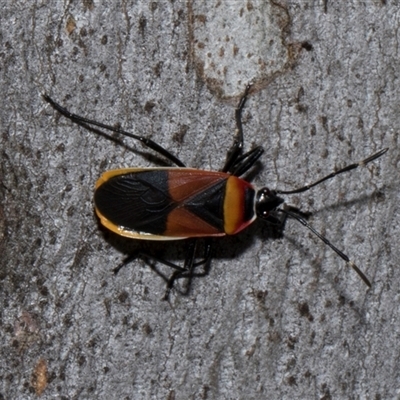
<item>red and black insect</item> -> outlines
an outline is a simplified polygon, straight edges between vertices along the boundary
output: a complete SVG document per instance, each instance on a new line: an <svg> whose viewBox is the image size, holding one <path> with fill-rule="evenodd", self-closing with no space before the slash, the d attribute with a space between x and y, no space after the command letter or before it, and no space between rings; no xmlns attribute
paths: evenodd
<svg viewBox="0 0 400 400"><path fill-rule="evenodd" d="M170 152L151 140L71 113L51 99L48 95L42 95L57 111L73 121L87 128L94 126L125 135L141 142L146 146L173 162L177 167L158 168L130 168L111 170L104 173L96 183L94 199L96 213L104 226L119 235L130 238L145 240L168 240L189 239L184 265L180 266L143 251L138 250L117 267L115 271L139 257L155 260L175 270L169 278L162 276L167 282L166 298L177 279L188 278L188 291L192 277L204 276L208 273L212 257L213 237L232 235L243 230L258 218L277 224L283 222L279 215L292 218L298 221L311 231L353 268L367 285L371 286L370 282L364 274L347 256L311 226L301 214L285 207L279 208L285 201L279 196L304 192L317 185L337 175L365 165L386 153L388 148L383 149L369 157L330 174L312 184L291 191L273 190L266 188L256 189L253 185L240 177L252 168L264 151L261 145L243 154L243 133L241 116L251 85L248 85L235 112L237 130L235 140L227 154L226 162L221 171L207 171L188 168ZM198 241L202 237L205 241L201 260L197 260ZM203 266L202 272L195 272L199 266Z"/></svg>

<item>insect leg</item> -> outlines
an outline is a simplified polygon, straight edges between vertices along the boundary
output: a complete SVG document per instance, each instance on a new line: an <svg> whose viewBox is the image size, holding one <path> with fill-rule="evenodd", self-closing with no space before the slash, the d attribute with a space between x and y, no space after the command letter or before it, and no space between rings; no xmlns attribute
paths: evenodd
<svg viewBox="0 0 400 400"><path fill-rule="evenodd" d="M155 267L150 265L151 269L167 283L167 288L163 299L167 300L176 280L184 278L188 278L187 286L185 290L182 294L187 295L190 289L191 281L193 277L202 277L208 275L211 263L212 253L212 244L211 240L206 240L204 246L204 252L203 259L195 262L196 253L198 249L197 243L199 239L195 239L189 242L185 262L183 267L177 265L159 257L150 254L142 250L137 250L116 267L113 271L116 274L125 266L134 261L139 257L142 258L155 261L176 270L169 278ZM204 271L199 273L194 273L194 269L204 264Z"/></svg>
<svg viewBox="0 0 400 400"><path fill-rule="evenodd" d="M195 256L197 245L197 239L190 241L188 247L185 260L184 267L179 270L177 270L171 275L167 281L167 286L165 294L162 300L168 300L171 291L176 280L182 278L185 274L189 273L189 279L187 287L184 293L181 293L185 295L189 292L191 282L191 278L190 274L193 268Z"/></svg>
<svg viewBox="0 0 400 400"><path fill-rule="evenodd" d="M235 176L240 176L247 172L257 161L263 153L264 149L260 146L253 149L237 158L235 162L227 172Z"/></svg>
<svg viewBox="0 0 400 400"><path fill-rule="evenodd" d="M223 168L221 172L228 172L241 154L243 150L243 139L242 116L242 112L246 102L248 94L252 85L248 84L245 89L245 91L239 102L239 103L235 111L236 129L235 137L233 145L231 147L228 151L227 155L227 159Z"/></svg>
<svg viewBox="0 0 400 400"><path fill-rule="evenodd" d="M167 287L165 295L163 300L167 300L170 292L176 280L184 278L187 278L188 280L186 288L183 292L179 292L183 295L187 295L190 290L192 278L199 277L203 277L209 274L209 271L211 266L213 243L211 239L206 239L204 245L204 252L203 259L199 261L195 262L195 258L198 247L198 238L190 242L185 261L184 268L180 270L177 270L172 274L167 283ZM198 266L204 265L203 272L194 272L195 268L200 267Z"/></svg>
<svg viewBox="0 0 400 400"><path fill-rule="evenodd" d="M116 267L113 270L114 274L116 274L125 266L126 266L140 257L150 259L161 263L169 267L177 270L183 272L185 272L184 268L181 267L177 265L166 260L160 258L156 256L150 254L142 250L137 250L124 260ZM166 281L168 281L168 278L165 278Z"/></svg>
<svg viewBox="0 0 400 400"><path fill-rule="evenodd" d="M86 128L90 125L96 126L113 132L121 134L139 141L146 146L151 149L165 157L169 160L175 164L180 167L185 167L184 163L181 161L170 152L152 140L144 137L136 135L118 128L108 125L92 120L86 118L72 113L65 108L60 105L52 99L46 94L42 94L44 100L48 102L53 108L66 117L76 123Z"/></svg>

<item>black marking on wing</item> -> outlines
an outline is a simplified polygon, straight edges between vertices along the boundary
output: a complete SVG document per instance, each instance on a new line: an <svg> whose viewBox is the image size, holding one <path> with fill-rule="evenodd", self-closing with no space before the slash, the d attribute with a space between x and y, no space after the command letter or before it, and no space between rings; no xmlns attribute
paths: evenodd
<svg viewBox="0 0 400 400"><path fill-rule="evenodd" d="M130 230L157 235L161 235L165 232L168 213L177 206L168 194L168 171L157 170L155 171L143 171L119 175L111 178L103 184L96 190L94 199L97 210L115 225Z"/></svg>
<svg viewBox="0 0 400 400"><path fill-rule="evenodd" d="M185 201L185 208L222 232L224 231L224 207L225 187L228 180L224 179L212 186L190 198Z"/></svg>

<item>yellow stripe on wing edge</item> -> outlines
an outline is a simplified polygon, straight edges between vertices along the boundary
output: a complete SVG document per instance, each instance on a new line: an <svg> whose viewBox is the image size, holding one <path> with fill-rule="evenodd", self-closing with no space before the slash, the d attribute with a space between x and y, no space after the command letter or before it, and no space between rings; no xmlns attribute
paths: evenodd
<svg viewBox="0 0 400 400"><path fill-rule="evenodd" d="M113 232L121 236L134 239L143 240L166 241L187 239L187 237L175 237L156 235L145 233L130 231L116 225L111 222L100 213L95 206L95 211L100 220L101 224L108 229Z"/></svg>

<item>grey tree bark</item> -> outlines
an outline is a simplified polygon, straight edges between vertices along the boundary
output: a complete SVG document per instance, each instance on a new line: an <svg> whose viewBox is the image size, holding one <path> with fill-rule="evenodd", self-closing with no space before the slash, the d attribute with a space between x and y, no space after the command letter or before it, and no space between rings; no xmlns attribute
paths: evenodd
<svg viewBox="0 0 400 400"><path fill-rule="evenodd" d="M5 2L1 7L1 89L0 252L1 307L0 330L0 398L16 398L121 399L379 399L398 398L400 389L399 364L399 187L399 9L394 2L303 1L230 3L145 1L85 2ZM373 282L370 290L338 257L295 221L288 220L282 237L275 237L266 225L258 222L238 236L218 240L211 272L205 279L195 279L190 294L185 297L173 292L169 303L161 300L166 284L141 260L114 276L111 269L139 245L177 262L183 261L185 243L141 243L120 239L99 228L91 202L95 181L104 170L121 167L160 165L150 151L125 139L126 148L84 129L57 114L39 95L44 91L76 113L150 137L173 152L188 165L204 169L220 169L234 136L234 107L249 80L255 85L244 112L245 148L263 144L265 152L252 181L258 186L293 189L388 146L388 154L364 168L344 175L306 193L289 197L287 202L313 214L309 222L349 255Z"/></svg>

